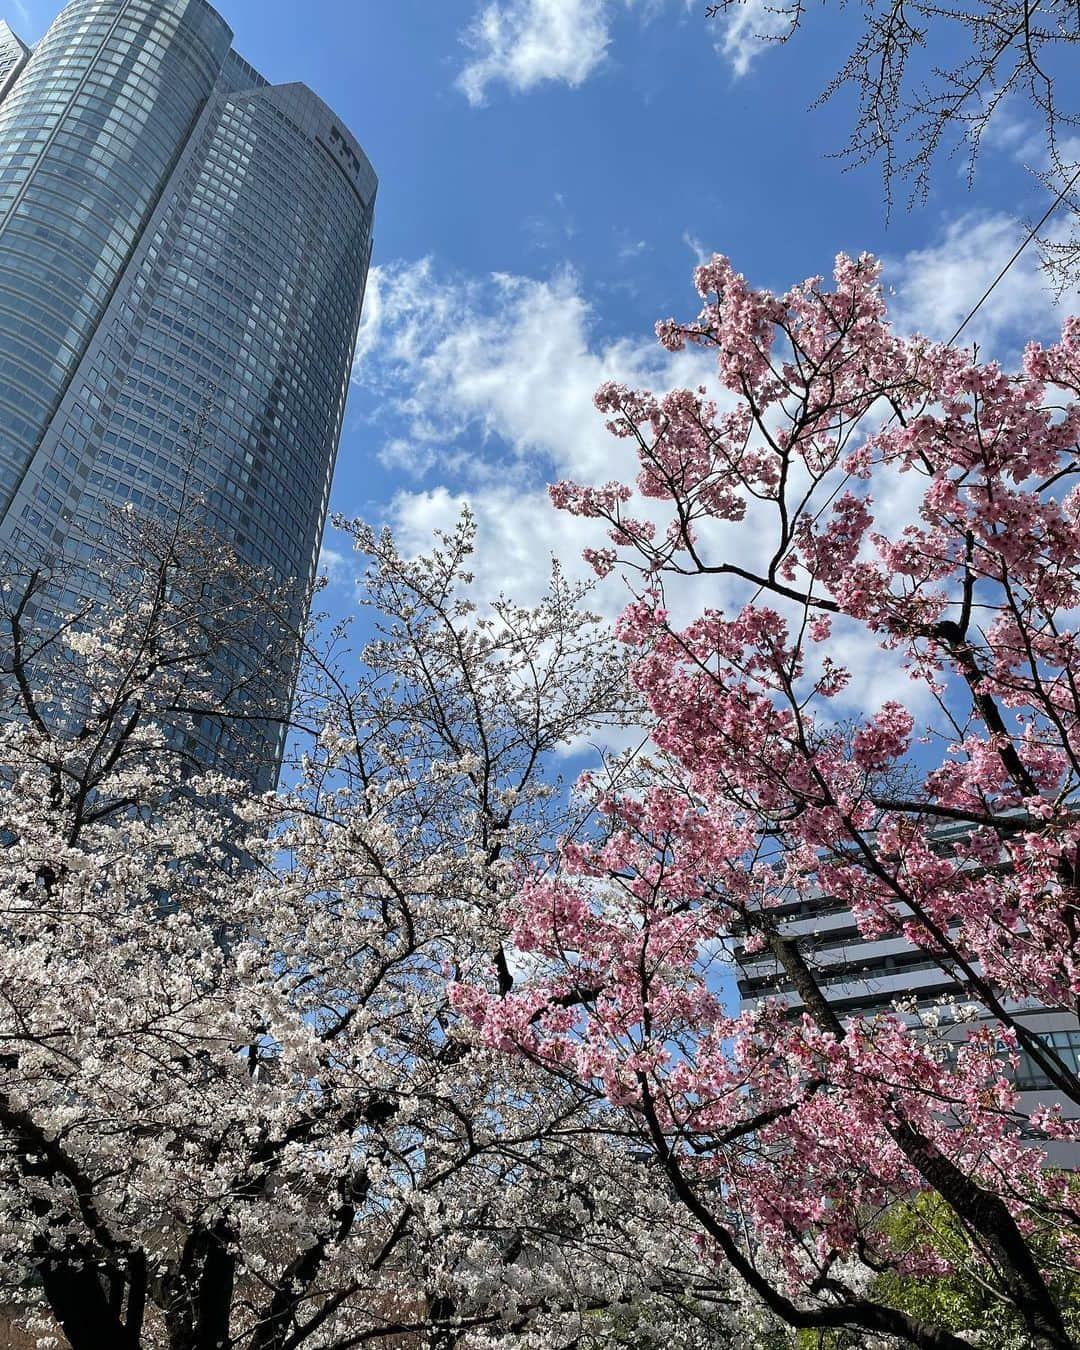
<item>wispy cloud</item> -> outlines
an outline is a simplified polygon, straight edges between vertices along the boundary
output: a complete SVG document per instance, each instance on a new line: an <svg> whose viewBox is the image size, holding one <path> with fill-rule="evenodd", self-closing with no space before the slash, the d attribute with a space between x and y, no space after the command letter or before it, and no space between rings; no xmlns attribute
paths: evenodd
<svg viewBox="0 0 1080 1350"><path fill-rule="evenodd" d="M546 82L559 82L577 88L603 67L613 40L613 22L619 9L635 9L643 23L651 22L663 12L680 11L684 20L697 6L694 0L486 0L461 36L470 55L455 84L476 107L487 101L491 86L501 84L517 93L527 92ZM721 37L713 44L738 78L745 75L756 58L791 27L791 13L781 0L739 0L717 21Z"/></svg>
<svg viewBox="0 0 1080 1350"><path fill-rule="evenodd" d="M727 11L721 19L722 36L715 46L717 52L728 62L737 79L745 76L756 59L775 45L775 40L791 29L791 10L785 8L782 0L742 0Z"/></svg>
<svg viewBox="0 0 1080 1350"><path fill-rule="evenodd" d="M502 82L516 92L525 92L546 81L560 81L576 88L602 64L610 41L609 23L611 6L607 0L494 0L483 7L462 38L472 55L456 83L473 106L484 103L490 85Z"/></svg>
<svg viewBox="0 0 1080 1350"><path fill-rule="evenodd" d="M693 256L697 265L705 263L714 251L709 248L694 234L688 230L683 232L682 240Z"/></svg>

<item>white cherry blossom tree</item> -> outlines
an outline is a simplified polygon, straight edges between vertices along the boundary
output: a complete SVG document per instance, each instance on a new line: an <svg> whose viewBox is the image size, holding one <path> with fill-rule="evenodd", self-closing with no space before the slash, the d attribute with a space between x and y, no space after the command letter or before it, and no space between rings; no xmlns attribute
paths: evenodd
<svg viewBox="0 0 1080 1350"><path fill-rule="evenodd" d="M122 568L123 579L48 631L40 618L58 587L40 574L8 587L3 663L5 721L0 728L0 1258L1 1300L44 1335L59 1326L74 1349L341 1350L368 1344L591 1346L623 1343L710 1346L731 1321L731 1298L673 1210L665 1187L621 1135L618 1118L581 1087L463 1038L447 998L449 981L484 977L511 988L499 913L525 864L584 824L551 777L551 763L564 747L628 712L622 664L558 571L547 598L531 610L503 601L479 610L467 596L472 527L467 519L428 556L413 561L357 523L349 528L366 565L370 642L346 674L343 630L309 663L294 718L295 761L280 792L258 793L191 760L182 732L193 718L259 716L259 699L229 701L206 680L207 644L246 633L253 614L286 644L288 603L221 549L181 530L147 532Z"/></svg>

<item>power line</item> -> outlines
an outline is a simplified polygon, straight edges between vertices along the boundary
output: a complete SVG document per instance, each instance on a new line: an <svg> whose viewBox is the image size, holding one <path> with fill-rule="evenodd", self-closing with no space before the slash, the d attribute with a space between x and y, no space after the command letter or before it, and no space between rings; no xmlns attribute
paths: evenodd
<svg viewBox="0 0 1080 1350"><path fill-rule="evenodd" d="M1042 217L1030 231L949 339L947 345L951 346L1025 249L1034 238L1080 178L1080 166L1051 203ZM849 471L843 477L826 500L814 515L811 523L817 522L852 476ZM898 417L895 409L881 429L889 426ZM760 587L754 596L755 601L764 588Z"/></svg>
<svg viewBox="0 0 1080 1350"><path fill-rule="evenodd" d="M1061 190L1038 222L1033 227L995 278L946 343L951 346L993 291L1023 251L1034 238L1080 178L1080 167Z"/></svg>

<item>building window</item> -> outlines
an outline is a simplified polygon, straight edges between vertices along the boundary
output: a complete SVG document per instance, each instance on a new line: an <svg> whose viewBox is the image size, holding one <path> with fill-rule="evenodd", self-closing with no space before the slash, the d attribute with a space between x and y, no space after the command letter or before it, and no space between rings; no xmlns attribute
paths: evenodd
<svg viewBox="0 0 1080 1350"><path fill-rule="evenodd" d="M1040 1034L1040 1039L1054 1050L1060 1060L1073 1074L1080 1074L1080 1031L1053 1031ZM1021 1090L1039 1090L1051 1087L1046 1076L1030 1058L1026 1052L1021 1052L1015 1080L1017 1088Z"/></svg>

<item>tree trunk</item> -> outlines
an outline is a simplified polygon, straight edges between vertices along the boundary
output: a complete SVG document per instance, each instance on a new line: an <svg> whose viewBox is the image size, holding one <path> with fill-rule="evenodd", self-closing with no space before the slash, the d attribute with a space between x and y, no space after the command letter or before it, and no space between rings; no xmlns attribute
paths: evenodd
<svg viewBox="0 0 1080 1350"><path fill-rule="evenodd" d="M230 1233L223 1222L211 1229L197 1228L187 1239L179 1267L167 1282L168 1293L165 1314L170 1350L219 1350L228 1344L236 1266L236 1258L229 1248Z"/></svg>
<svg viewBox="0 0 1080 1350"><path fill-rule="evenodd" d="M80 1247L68 1249L62 1255L42 1246L38 1251L37 1268L50 1310L74 1350L139 1350L141 1335L141 1307L137 1325L129 1325L111 1292L118 1284L123 1287L123 1277L113 1270L103 1271L99 1258L92 1250ZM106 1290L103 1275L107 1275L112 1289Z"/></svg>

